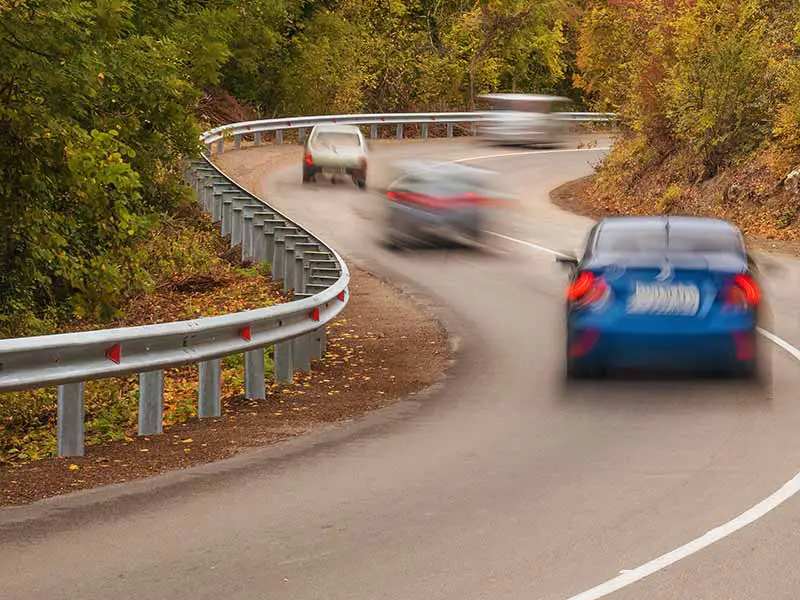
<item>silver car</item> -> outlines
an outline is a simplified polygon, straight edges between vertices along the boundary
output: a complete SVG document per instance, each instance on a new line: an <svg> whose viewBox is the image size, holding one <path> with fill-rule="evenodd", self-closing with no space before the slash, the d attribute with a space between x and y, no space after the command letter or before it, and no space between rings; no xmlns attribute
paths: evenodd
<svg viewBox="0 0 800 600"><path fill-rule="evenodd" d="M454 239L474 244L481 243L488 213L487 209L497 194L488 187L489 172L469 166L457 164L438 165L420 161L401 164L401 175L389 188L386 195L387 207L387 223L386 242L390 249L398 249L423 242L447 239Z"/></svg>
<svg viewBox="0 0 800 600"><path fill-rule="evenodd" d="M338 176L346 176L352 179L356 186L361 189L366 188L368 150L366 141L358 127L349 125L326 124L314 126L304 145L303 169L302 182L306 184L316 180L319 174L331 175L331 180L334 184Z"/></svg>
<svg viewBox="0 0 800 600"><path fill-rule="evenodd" d="M478 138L493 144L546 147L558 147L565 143L568 132L568 123L555 111L570 101L566 98L542 95L518 94L486 94L478 98L489 107L487 117L478 125Z"/></svg>

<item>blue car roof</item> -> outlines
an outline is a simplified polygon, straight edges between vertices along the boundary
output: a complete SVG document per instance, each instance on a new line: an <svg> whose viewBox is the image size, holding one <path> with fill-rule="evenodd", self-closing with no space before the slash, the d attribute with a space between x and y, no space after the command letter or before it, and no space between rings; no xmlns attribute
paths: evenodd
<svg viewBox="0 0 800 600"><path fill-rule="evenodd" d="M652 266L658 265L667 257L672 263L691 264L704 264L710 269L739 271L746 268L747 264L744 241L738 228L725 220L704 217L662 216L609 217L600 221L588 264L595 266L613 264Z"/></svg>
<svg viewBox="0 0 800 600"><path fill-rule="evenodd" d="M627 227L632 230L655 229L663 228L668 223L672 230L695 231L699 229L706 229L710 231L720 231L725 230L738 233L739 229L731 223L722 219L707 217L677 216L616 216L603 218L600 222L600 228L619 230Z"/></svg>

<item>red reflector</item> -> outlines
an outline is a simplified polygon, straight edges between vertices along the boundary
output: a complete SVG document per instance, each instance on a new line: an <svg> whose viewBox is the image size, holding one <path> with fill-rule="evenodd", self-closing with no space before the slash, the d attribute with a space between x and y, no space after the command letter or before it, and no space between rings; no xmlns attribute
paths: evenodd
<svg viewBox="0 0 800 600"><path fill-rule="evenodd" d="M315 321L319 321L320 319L320 312L319 308L314 308L311 313L311 319Z"/></svg>
<svg viewBox="0 0 800 600"><path fill-rule="evenodd" d="M571 301L579 300L582 297L590 290L595 280L595 274L584 270L569 287L567 291L567 299Z"/></svg>
<svg viewBox="0 0 800 600"><path fill-rule="evenodd" d="M310 152L306 152L304 160L307 165L313 165L313 159Z"/></svg>
<svg viewBox="0 0 800 600"><path fill-rule="evenodd" d="M121 361L121 344L116 344L110 348L106 350L105 354L107 358L116 364L119 364Z"/></svg>
<svg viewBox="0 0 800 600"><path fill-rule="evenodd" d="M599 339L599 332L592 330L587 330L580 333L577 338L570 344L569 351L569 357L574 358L584 356L592 349Z"/></svg>
<svg viewBox="0 0 800 600"><path fill-rule="evenodd" d="M736 351L736 359L742 361L749 361L754 359L755 355L755 343L752 335L744 332L737 332L733 334Z"/></svg>
<svg viewBox="0 0 800 600"><path fill-rule="evenodd" d="M245 341L251 341L251 327L248 325L241 329L239 332L240 337Z"/></svg>
<svg viewBox="0 0 800 600"><path fill-rule="evenodd" d="M337 296L337 297L340 301L344 301L346 296L345 293L345 291L343 289Z"/></svg>

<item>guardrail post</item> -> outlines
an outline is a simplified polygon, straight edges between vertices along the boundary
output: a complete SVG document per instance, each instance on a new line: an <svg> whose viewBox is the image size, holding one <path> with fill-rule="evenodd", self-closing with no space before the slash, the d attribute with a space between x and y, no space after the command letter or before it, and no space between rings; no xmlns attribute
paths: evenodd
<svg viewBox="0 0 800 600"><path fill-rule="evenodd" d="M232 220L232 212L233 200L228 199L224 199L222 207L221 232L221 236L226 236L231 234Z"/></svg>
<svg viewBox="0 0 800 600"><path fill-rule="evenodd" d="M428 139L428 130L429 126L426 122L421 125L421 131L422 139Z"/></svg>
<svg viewBox="0 0 800 600"><path fill-rule="evenodd" d="M396 127L396 137L397 139L402 140L403 138L403 134L404 128L402 123L398 123Z"/></svg>
<svg viewBox="0 0 800 600"><path fill-rule="evenodd" d="M149 372L144 372L139 375L139 393L138 436L162 434L163 429L163 394L164 374L162 370Z"/></svg>
<svg viewBox="0 0 800 600"><path fill-rule="evenodd" d="M221 155L224 151L224 138L217 140L217 153Z"/></svg>
<svg viewBox="0 0 800 600"><path fill-rule="evenodd" d="M476 136L477 134L477 123L472 123L470 127L471 135Z"/></svg>
<svg viewBox="0 0 800 600"><path fill-rule="evenodd" d="M324 356L325 348L326 329L324 326L312 332L311 337L310 350L312 359L319 360Z"/></svg>
<svg viewBox="0 0 800 600"><path fill-rule="evenodd" d="M242 261L251 260L252 256L251 251L251 247L253 235L253 215L246 212L243 215L243 228L242 233L241 256Z"/></svg>
<svg viewBox="0 0 800 600"><path fill-rule="evenodd" d="M266 398L265 386L264 349L260 348L245 353L245 399L262 400Z"/></svg>
<svg viewBox="0 0 800 600"><path fill-rule="evenodd" d="M306 273L304 267L304 261L302 252L295 248L295 258L294 279L293 288L296 294L300 294L305 292L305 285Z"/></svg>
<svg viewBox="0 0 800 600"><path fill-rule="evenodd" d="M310 371L311 366L310 349L310 339L309 334L304 334L297 337L293 340L293 355L292 359L294 369L297 371L306 372Z"/></svg>
<svg viewBox="0 0 800 600"><path fill-rule="evenodd" d="M199 369L198 404L198 416L202 418L213 417L219 417L221 414L221 359L214 359L209 361L199 362Z"/></svg>
<svg viewBox="0 0 800 600"><path fill-rule="evenodd" d="M372 124L370 128L370 138L373 139L377 139L378 135L378 125L376 124Z"/></svg>
<svg viewBox="0 0 800 600"><path fill-rule="evenodd" d="M234 136L234 146L236 150L242 149L241 148L241 140L242 136L238 134Z"/></svg>
<svg viewBox="0 0 800 600"><path fill-rule="evenodd" d="M59 457L84 456L84 400L85 382L59 385L58 390L57 427L57 452Z"/></svg>
<svg viewBox="0 0 800 600"><path fill-rule="evenodd" d="M285 341L274 344L274 374L276 383L292 383L293 379L293 353L292 348L293 344L293 340Z"/></svg>
<svg viewBox="0 0 800 600"><path fill-rule="evenodd" d="M256 147L261 146L262 142L262 132L258 131L254 133L254 144Z"/></svg>
<svg viewBox="0 0 800 600"><path fill-rule="evenodd" d="M273 223L265 222L264 225L265 254L265 260L274 261L274 241L275 237L274 232L274 227L277 226Z"/></svg>
<svg viewBox="0 0 800 600"><path fill-rule="evenodd" d="M266 248L266 241L264 228L265 226L263 221L254 223L253 227L252 246L252 252L251 254L253 262L259 264L267 259Z"/></svg>
<svg viewBox="0 0 800 600"><path fill-rule="evenodd" d="M285 241L281 239L275 239L273 244L274 250L272 262L272 279L277 281L283 279L285 275L284 273L285 261Z"/></svg>
<svg viewBox="0 0 800 600"><path fill-rule="evenodd" d="M288 235L284 242L286 246L285 251L285 261L283 283L283 291L287 292L294 287L295 275L295 257L294 240Z"/></svg>
<svg viewBox="0 0 800 600"><path fill-rule="evenodd" d="M304 143L306 139L306 129L302 127L298 129L298 134L300 143Z"/></svg>
<svg viewBox="0 0 800 600"><path fill-rule="evenodd" d="M213 198L213 189L214 187L212 183L208 182L203 186L203 190L200 199L203 207L206 213L210 213L211 202L211 198Z"/></svg>
<svg viewBox="0 0 800 600"><path fill-rule="evenodd" d="M219 223L222 217L222 212L223 192L215 192L213 195L213 200L211 213L212 223Z"/></svg>
<svg viewBox="0 0 800 600"><path fill-rule="evenodd" d="M446 130L447 128L447 135L448 139L453 137L454 129L454 124L452 123L447 123Z"/></svg>
<svg viewBox="0 0 800 600"><path fill-rule="evenodd" d="M275 141L276 145L282 145L283 143L283 130L279 129L275 131Z"/></svg>
<svg viewBox="0 0 800 600"><path fill-rule="evenodd" d="M230 247L233 248L241 243L242 233L243 217L242 219L243 208L239 206L234 206L232 209L232 221Z"/></svg>

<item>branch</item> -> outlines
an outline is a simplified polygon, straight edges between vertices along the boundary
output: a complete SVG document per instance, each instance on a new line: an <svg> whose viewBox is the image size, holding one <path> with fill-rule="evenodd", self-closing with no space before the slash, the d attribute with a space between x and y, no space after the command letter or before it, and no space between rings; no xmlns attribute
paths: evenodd
<svg viewBox="0 0 800 600"><path fill-rule="evenodd" d="M56 57L41 51L28 47L20 41L1 19L0 22L0 26L11 39L3 38L4 41L13 47L19 50L28 52L49 60L55 60Z"/></svg>

